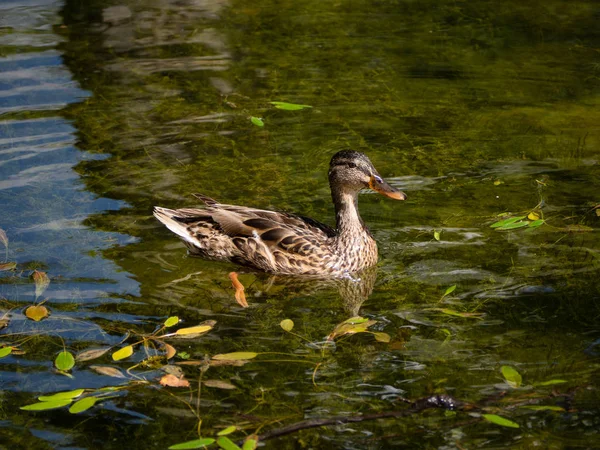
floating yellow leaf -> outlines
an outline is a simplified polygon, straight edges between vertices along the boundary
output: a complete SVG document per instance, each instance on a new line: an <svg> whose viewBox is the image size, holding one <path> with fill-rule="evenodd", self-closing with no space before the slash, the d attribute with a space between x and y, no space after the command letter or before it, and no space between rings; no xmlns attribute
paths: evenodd
<svg viewBox="0 0 600 450"><path fill-rule="evenodd" d="M247 360L255 358L259 354L254 352L233 352L231 353L223 354L219 354L212 357L212 359L219 361L220 360Z"/></svg>
<svg viewBox="0 0 600 450"><path fill-rule="evenodd" d="M211 330L213 327L209 325L199 325L197 326L185 328L180 329L175 332L175 335L179 336L188 335L200 335L205 333Z"/></svg>
<svg viewBox="0 0 600 450"><path fill-rule="evenodd" d="M179 323L179 318L176 316L171 316L165 320L164 325L166 327L170 327L175 325Z"/></svg>
<svg viewBox="0 0 600 450"><path fill-rule="evenodd" d="M50 280L46 273L41 271L35 270L32 275L33 279L35 283L35 294L36 298L42 295L49 285L50 284Z"/></svg>
<svg viewBox="0 0 600 450"><path fill-rule="evenodd" d="M39 321L45 318L49 315L47 308L41 305L32 305L27 308L25 312L26 317L30 319L35 321Z"/></svg>
<svg viewBox="0 0 600 450"><path fill-rule="evenodd" d="M283 330L288 332L292 330L294 327L294 323L292 320L288 319L285 319L280 322L280 326Z"/></svg>
<svg viewBox="0 0 600 450"><path fill-rule="evenodd" d="M501 366L501 372L505 379L508 385L514 388L520 387L522 383L522 377L517 370L510 366Z"/></svg>
<svg viewBox="0 0 600 450"><path fill-rule="evenodd" d="M390 342L391 338L389 335L389 334L382 332L374 332L373 334L376 340L379 342L387 343Z"/></svg>
<svg viewBox="0 0 600 450"><path fill-rule="evenodd" d="M6 347L4 347L0 348L0 358L6 357L7 356L12 353L12 347L8 346Z"/></svg>
<svg viewBox="0 0 600 450"><path fill-rule="evenodd" d="M112 357L114 361L118 361L126 358L132 355L133 353L133 348L132 344L122 348L116 351L112 354Z"/></svg>
<svg viewBox="0 0 600 450"><path fill-rule="evenodd" d="M533 211L528 214L527 219L532 220L530 221L535 221L540 219L540 215Z"/></svg>
<svg viewBox="0 0 600 450"><path fill-rule="evenodd" d="M500 180L496 180L492 183L496 186L503 184L504 182Z"/></svg>

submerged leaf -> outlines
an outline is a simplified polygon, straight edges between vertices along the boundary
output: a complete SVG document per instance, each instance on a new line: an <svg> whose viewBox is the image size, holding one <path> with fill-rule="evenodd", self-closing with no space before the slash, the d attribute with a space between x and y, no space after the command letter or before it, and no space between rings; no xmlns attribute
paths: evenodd
<svg viewBox="0 0 600 450"><path fill-rule="evenodd" d="M536 383L537 386L548 386L552 385L561 384L567 383L567 380L557 379L551 379L553 380L543 381L545 382Z"/></svg>
<svg viewBox="0 0 600 450"><path fill-rule="evenodd" d="M109 366L103 366L93 365L89 368L100 374L117 378L127 378L123 373L122 371L117 368Z"/></svg>
<svg viewBox="0 0 600 450"><path fill-rule="evenodd" d="M565 409L561 407L557 406L553 406L535 405L525 405L521 407L524 408L536 411L553 411L560 412L565 411Z"/></svg>
<svg viewBox="0 0 600 450"><path fill-rule="evenodd" d="M205 447L210 445L214 443L216 439L210 438L202 438L194 440L185 442L173 445L168 448L170 450L179 450L196 449Z"/></svg>
<svg viewBox="0 0 600 450"><path fill-rule="evenodd" d="M6 232L2 229L0 227L0 242L6 247L4 248L8 248L9 241Z"/></svg>
<svg viewBox="0 0 600 450"><path fill-rule="evenodd" d="M55 360L55 364L56 368L62 371L67 371L71 369L75 364L75 360L73 356L70 352L66 351L61 351L58 355Z"/></svg>
<svg viewBox="0 0 600 450"><path fill-rule="evenodd" d="M83 394L85 390L83 389L77 389L70 391L60 392L47 396L42 396L38 397L38 400L43 401L52 401L68 399L73 399Z"/></svg>
<svg viewBox="0 0 600 450"><path fill-rule="evenodd" d="M593 231L594 229L588 226L577 224L573 224L575 225L568 225L564 228L565 230L566 231L575 233L588 232Z"/></svg>
<svg viewBox="0 0 600 450"><path fill-rule="evenodd" d="M234 385L226 381L213 379L208 379L210 380L204 380L202 383L208 387L219 388L217 389L233 390L238 388Z"/></svg>
<svg viewBox="0 0 600 450"><path fill-rule="evenodd" d="M7 262L5 263L0 263L0 271L7 271L16 269L17 265L15 262Z"/></svg>
<svg viewBox="0 0 600 450"><path fill-rule="evenodd" d="M497 425L513 428L520 428L518 424L500 416L493 414L483 414L483 417L488 421Z"/></svg>
<svg viewBox="0 0 600 450"><path fill-rule="evenodd" d="M263 120L257 117L252 116L250 119L253 124L257 126L262 127L264 126L264 124Z"/></svg>
<svg viewBox="0 0 600 450"><path fill-rule="evenodd" d="M457 285L453 285L449 287L448 287L445 292L444 291L443 297L445 297L450 294L456 289Z"/></svg>
<svg viewBox="0 0 600 450"><path fill-rule="evenodd" d="M294 327L294 323L292 320L288 319L285 319L280 322L280 326L283 330L288 332L292 330Z"/></svg>
<svg viewBox="0 0 600 450"><path fill-rule="evenodd" d="M288 110L292 111L295 110L299 110L307 108L311 108L313 107L309 105L297 104L289 103L285 102L273 101L269 103L274 105L276 108L284 110Z"/></svg>
<svg viewBox="0 0 600 450"><path fill-rule="evenodd" d="M466 318L480 319L484 317L486 315L483 313L478 313L472 312L474 313L456 311L448 308L430 308L430 310L442 312L444 314L445 314L457 317Z"/></svg>
<svg viewBox="0 0 600 450"><path fill-rule="evenodd" d="M50 284L50 280L46 273L41 271L35 270L32 275L35 283L35 294L36 298L42 295L49 285Z"/></svg>
<svg viewBox="0 0 600 450"><path fill-rule="evenodd" d="M6 347L4 347L0 348L0 358L6 357L12 353L12 347L8 346Z"/></svg>
<svg viewBox="0 0 600 450"><path fill-rule="evenodd" d="M118 361L126 358L132 355L133 353L133 348L132 344L122 348L116 351L112 354L112 358L114 361Z"/></svg>
<svg viewBox="0 0 600 450"><path fill-rule="evenodd" d="M390 342L391 338L389 334L382 332L373 332L372 334L374 335L375 339L379 342L387 343Z"/></svg>
<svg viewBox="0 0 600 450"><path fill-rule="evenodd" d="M522 383L522 377L517 370L510 366L502 366L501 369L502 374L509 385L514 388L518 388Z"/></svg>
<svg viewBox="0 0 600 450"><path fill-rule="evenodd" d="M112 348L108 347L103 348L93 349L86 350L81 352L76 355L76 360L81 362L90 360L98 358L102 356L108 352Z"/></svg>
<svg viewBox="0 0 600 450"><path fill-rule="evenodd" d="M378 322L375 320L370 320L365 318L359 317L354 317L347 320L338 325L326 339L330 341L338 337L348 334L354 334L363 332L367 332L368 327Z"/></svg>
<svg viewBox="0 0 600 450"><path fill-rule="evenodd" d="M176 316L171 316L165 320L164 325L166 327L171 327L179 323L179 318Z"/></svg>
<svg viewBox="0 0 600 450"><path fill-rule="evenodd" d="M233 353L219 354L212 357L212 359L217 360L247 360L255 358L259 354L254 352L231 352Z"/></svg>
<svg viewBox="0 0 600 450"><path fill-rule="evenodd" d="M26 317L30 319L35 321L39 321L45 318L49 315L47 308L42 305L32 305L27 308L25 312Z"/></svg>
<svg viewBox="0 0 600 450"><path fill-rule="evenodd" d="M99 399L98 397L86 397L77 401L69 408L69 412L73 414L81 413L89 409L94 406Z"/></svg>
<svg viewBox="0 0 600 450"><path fill-rule="evenodd" d="M64 400L45 401L24 406L19 408L22 410L33 411L38 411L54 409L63 407L71 403L73 401L70 399L62 399Z"/></svg>

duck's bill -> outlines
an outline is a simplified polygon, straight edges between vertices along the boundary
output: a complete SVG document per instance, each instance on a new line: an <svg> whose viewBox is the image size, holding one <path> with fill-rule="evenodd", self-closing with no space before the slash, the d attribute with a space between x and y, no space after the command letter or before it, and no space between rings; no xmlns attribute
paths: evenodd
<svg viewBox="0 0 600 450"><path fill-rule="evenodd" d="M397 200L406 200L406 194L399 190L389 185L386 181L379 177L371 176L369 183L369 187L373 190L387 197Z"/></svg>

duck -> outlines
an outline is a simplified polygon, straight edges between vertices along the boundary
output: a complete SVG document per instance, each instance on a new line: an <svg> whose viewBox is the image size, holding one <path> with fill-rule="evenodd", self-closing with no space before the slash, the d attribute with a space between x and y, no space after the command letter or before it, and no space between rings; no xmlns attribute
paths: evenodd
<svg viewBox="0 0 600 450"><path fill-rule="evenodd" d="M329 167L328 176L336 217L336 224L334 228L310 218L290 213L258 209L250 207L224 204L202 194L192 194L203 203L201 208L170 209L156 206L153 213L156 218L183 241L188 248L189 254L211 260L227 261L261 271L277 275L304 275L322 277L347 277L375 265L379 259L376 241L360 216L358 208L358 195L365 187L393 200L405 200L407 195L385 181L365 154L351 150L342 150L333 155Z"/></svg>

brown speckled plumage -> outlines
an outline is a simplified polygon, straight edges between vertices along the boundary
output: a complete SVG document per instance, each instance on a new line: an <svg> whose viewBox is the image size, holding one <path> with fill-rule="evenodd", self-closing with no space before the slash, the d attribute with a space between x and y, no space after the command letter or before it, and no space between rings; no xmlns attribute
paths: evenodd
<svg viewBox="0 0 600 450"><path fill-rule="evenodd" d="M376 243L360 217L357 206L358 192L364 188L370 188L391 198L403 200L406 195L385 183L364 153L351 151L342 151L334 155L330 163L329 180L336 213L336 229L307 218L291 214L223 204L203 195L196 195L205 205L200 209L186 208L175 210L155 206L154 216L183 240L191 253L209 259L230 261L275 274L331 276L342 276L359 271L376 264L378 255Z"/></svg>

